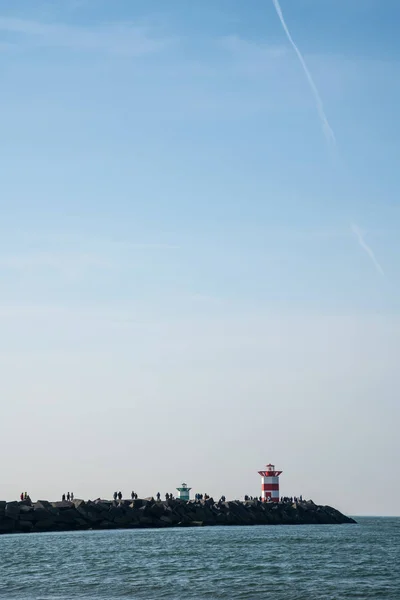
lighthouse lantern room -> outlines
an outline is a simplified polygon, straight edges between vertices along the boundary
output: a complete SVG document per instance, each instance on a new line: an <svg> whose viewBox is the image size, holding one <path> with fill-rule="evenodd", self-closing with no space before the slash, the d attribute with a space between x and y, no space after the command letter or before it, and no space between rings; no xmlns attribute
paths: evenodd
<svg viewBox="0 0 400 600"><path fill-rule="evenodd" d="M262 501L265 502L271 501L274 502L279 502L280 495L279 494L279 477L282 471L275 470L275 466L269 463L264 470L258 472L261 477L261 486L262 494L261 492Z"/></svg>

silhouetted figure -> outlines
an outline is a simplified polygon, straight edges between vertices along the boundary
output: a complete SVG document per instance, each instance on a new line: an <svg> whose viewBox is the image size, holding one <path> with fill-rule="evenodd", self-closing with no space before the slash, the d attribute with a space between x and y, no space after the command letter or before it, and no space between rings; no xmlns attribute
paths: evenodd
<svg viewBox="0 0 400 600"><path fill-rule="evenodd" d="M135 498L135 494L133 490L131 493L131 499L134 500Z"/></svg>
<svg viewBox="0 0 400 600"><path fill-rule="evenodd" d="M113 495L114 502L115 500L116 502L118 495L118 493L115 491Z"/></svg>
<svg viewBox="0 0 400 600"><path fill-rule="evenodd" d="M62 496L62 501L64 502L66 499L66 497L64 493Z"/></svg>
<svg viewBox="0 0 400 600"><path fill-rule="evenodd" d="M167 492L165 495L165 499L168 500L169 500L170 496Z"/></svg>
<svg viewBox="0 0 400 600"><path fill-rule="evenodd" d="M23 501L24 499L24 493L21 493L20 496L20 500Z"/></svg>
<svg viewBox="0 0 400 600"><path fill-rule="evenodd" d="M157 496L157 500L159 501L160 499L160 495L161 497L160 492L158 492L156 496Z"/></svg>
<svg viewBox="0 0 400 600"><path fill-rule="evenodd" d="M72 491L70 497L71 501L75 500L74 499L74 495Z"/></svg>
<svg viewBox="0 0 400 600"><path fill-rule="evenodd" d="M70 501L70 494L68 491L67 496L67 501Z"/></svg>
<svg viewBox="0 0 400 600"><path fill-rule="evenodd" d="M118 493L118 498L121 502L122 498L122 494L120 490Z"/></svg>

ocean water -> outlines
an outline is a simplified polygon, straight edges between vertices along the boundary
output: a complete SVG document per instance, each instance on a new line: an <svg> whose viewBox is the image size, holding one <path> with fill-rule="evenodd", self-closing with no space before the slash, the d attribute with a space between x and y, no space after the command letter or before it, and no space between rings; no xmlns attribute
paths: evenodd
<svg viewBox="0 0 400 600"><path fill-rule="evenodd" d="M0 599L46 600L195 599L230 599L321 600L363 599L400 600L400 518L359 518L359 525L327 526L296 526L216 527L191 529L127 530L0 536Z"/></svg>

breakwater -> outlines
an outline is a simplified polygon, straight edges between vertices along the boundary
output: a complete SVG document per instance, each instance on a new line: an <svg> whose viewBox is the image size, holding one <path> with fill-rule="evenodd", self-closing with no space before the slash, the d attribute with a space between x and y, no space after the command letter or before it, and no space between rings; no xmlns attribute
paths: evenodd
<svg viewBox="0 0 400 600"><path fill-rule="evenodd" d="M150 499L111 501L98 499L94 501L75 500L71 502L56 502L40 501L33 503L29 501L15 502L0 502L0 534L81 530L96 529L183 527L227 525L290 525L313 524L334 524L355 523L355 521L329 506L318 506L311 501L292 503L262 503L258 501L236 501L214 502L213 499L186 502L179 500L157 501Z"/></svg>

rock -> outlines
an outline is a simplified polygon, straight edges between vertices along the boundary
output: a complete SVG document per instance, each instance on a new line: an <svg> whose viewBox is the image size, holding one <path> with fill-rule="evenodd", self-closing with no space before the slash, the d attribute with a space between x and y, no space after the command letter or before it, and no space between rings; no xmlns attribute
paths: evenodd
<svg viewBox="0 0 400 600"><path fill-rule="evenodd" d="M6 504L5 509L5 516L14 520L18 520L19 519L20 511L20 506L18 502L11 502Z"/></svg>
<svg viewBox="0 0 400 600"><path fill-rule="evenodd" d="M58 501L60 502L55 502L51 503L51 506L59 510L67 510L71 508L75 507L75 506L74 502L68 501Z"/></svg>
<svg viewBox="0 0 400 600"><path fill-rule="evenodd" d="M33 531L40 532L50 531L54 528L55 523L54 519L45 519L47 520L43 520L39 521L33 525Z"/></svg>
<svg viewBox="0 0 400 600"><path fill-rule="evenodd" d="M97 501L91 502L93 501L88 501L85 505L87 509L88 509L99 514L107 513L110 508L113 504L110 502Z"/></svg>
<svg viewBox="0 0 400 600"><path fill-rule="evenodd" d="M165 513L165 508L163 504L161 503L156 503L149 507L149 513L151 516L158 517L158 518Z"/></svg>
<svg viewBox="0 0 400 600"><path fill-rule="evenodd" d="M142 516L141 516L139 520L139 522L140 526L144 526L148 527L152 525L153 521L150 517Z"/></svg>
<svg viewBox="0 0 400 600"><path fill-rule="evenodd" d="M33 513L34 509L35 508L31 505L25 504L20 503L20 513L26 514L29 513Z"/></svg>
<svg viewBox="0 0 400 600"><path fill-rule="evenodd" d="M98 499L94 501L75 500L71 502L56 502L38 501L32 505L28 502L0 502L0 533L56 531L67 531L91 529L108 529L142 527L164 528L173 526L194 527L209 525L243 525L322 524L355 523L355 521L329 506L318 506L311 502L305 502L290 504L230 501L216 503L211 499L202 502L173 500L165 501L141 500L115 502Z"/></svg>
<svg viewBox="0 0 400 600"><path fill-rule="evenodd" d="M161 521L167 524L172 525L173 521L171 517L163 515L160 518Z"/></svg>
<svg viewBox="0 0 400 600"><path fill-rule="evenodd" d="M21 520L18 524L18 528L21 532L26 533L28 533L32 531L33 527L34 527L32 522L31 521L27 521Z"/></svg>
<svg viewBox="0 0 400 600"><path fill-rule="evenodd" d="M36 508L32 511L34 512L25 513L23 518L26 519L31 520L31 518L35 521L46 520L50 514L52 516L57 516L58 514L53 507L51 507L47 510L43 508Z"/></svg>
<svg viewBox="0 0 400 600"><path fill-rule="evenodd" d="M37 502L33 504L34 508L37 508L48 509L52 508L52 504L50 502L43 500L38 500Z"/></svg>
<svg viewBox="0 0 400 600"><path fill-rule="evenodd" d="M15 530L17 521L13 519L11 519L4 518L0 520L0 534L11 533Z"/></svg>
<svg viewBox="0 0 400 600"><path fill-rule="evenodd" d="M96 529L115 529L115 527L112 522L107 521L103 521L98 525L97 524Z"/></svg>
<svg viewBox="0 0 400 600"><path fill-rule="evenodd" d="M109 520L113 521L122 516L120 515L124 513L117 507L115 507L111 506L108 511L107 514L106 518Z"/></svg>

